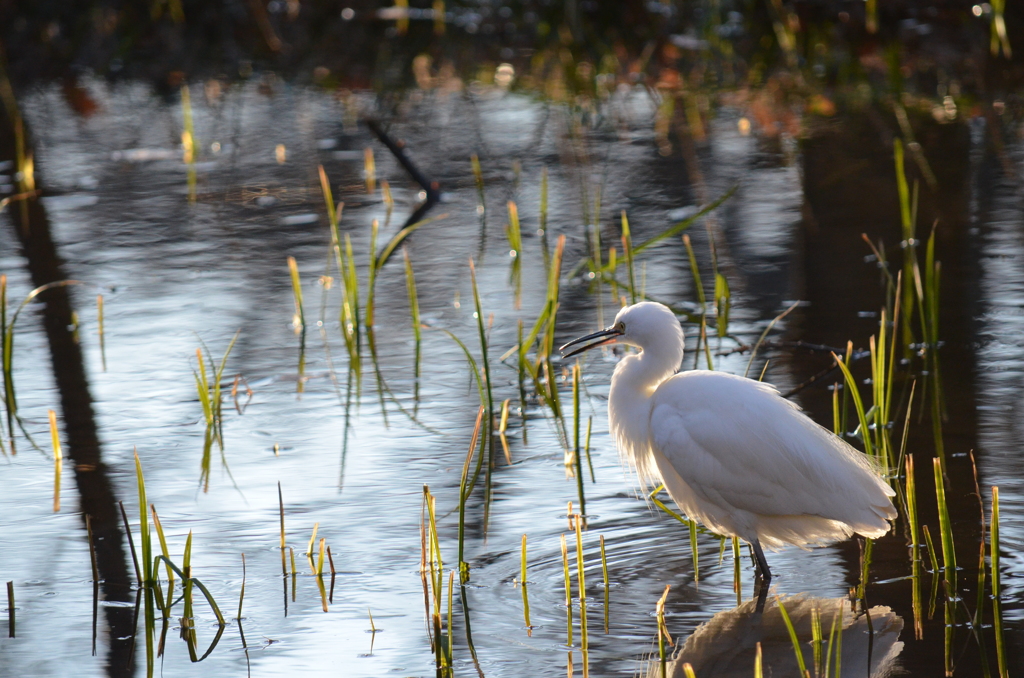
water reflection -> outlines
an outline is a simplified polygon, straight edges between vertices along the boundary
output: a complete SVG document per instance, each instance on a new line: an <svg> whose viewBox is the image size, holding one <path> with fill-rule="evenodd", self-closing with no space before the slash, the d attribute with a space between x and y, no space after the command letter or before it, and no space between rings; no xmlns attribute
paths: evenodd
<svg viewBox="0 0 1024 678"><path fill-rule="evenodd" d="M359 385L359 362L344 359L340 283L322 293L322 342L308 342L307 392L295 398L295 338L287 321L294 303L284 261L295 255L309 293L328 256L326 222L305 219L324 202L313 171L322 163L346 209L339 242L350 236L363 282L373 219L386 240L402 226L387 221L390 207L365 195L361 148L377 141L340 123L337 101L322 92L282 86L278 98L268 99L252 84L227 89L221 107L239 118L196 104L197 135L219 145L209 165L200 164L200 200L185 213L185 176L168 144L180 131L176 105L152 104L146 124L137 122L143 87L98 88L106 110L78 128L50 89L26 100L48 156L47 186L71 190L98 174L90 204L50 203L50 217L71 277L117 284L108 301L109 374L93 368L100 423L113 471L131 479L127 453L135 443L152 466L152 496L177 518L176 549L191 528L204 548L201 574L221 601L236 597L238 552L251 554L254 577L247 585L245 635L232 624L202 667L192 667L186 646L168 641L159 669L168 676L231 672L247 645L260 672L286 674L321 667L325 657L359 675L426 674L434 668L415 573L415 521L423 482L435 487L443 514L458 505L459 480L478 397L459 347L441 332L423 332L422 374L412 369L420 348L410 326L407 280L396 261L376 279L375 373ZM520 94L439 100L418 110L439 126L399 118L391 127L445 190L443 211L452 213L407 240L425 325L449 329L477 349L467 259L477 261L483 308L497 316L489 330L496 403L517 395L519 369L492 359L523 340L544 304L552 247L564 234L566 271L591 252L586 235L618 247L620 209L628 209L637 243L659 232L689 200L685 165L652 155L645 125L653 111L643 92L625 90L611 103L624 109L621 140L564 130L574 119L557 105L539 104ZM863 229L880 238L886 217L879 178L891 171L890 149L865 143L857 132L807 141L800 164L764 157L754 138L737 131L738 110L726 109L711 124L703 176L711 195L742 185L721 211L714 243L734 294L729 328L748 342L793 298L813 302L785 319L788 338L840 345L877 331L877 320L857 313L876 309L882 294L858 247ZM578 647L579 607L564 607L559 541L567 499L577 500L577 487L561 473L563 433L548 419L507 433L513 465L495 464L489 531L484 539L482 496L470 501L465 560L473 564L473 582L454 590L454 658L459 674L473 675L477 658L488 675L555 675L564 671L567 612ZM594 676L627 673L654 633L650 610L667 581L687 600L674 611L689 630L735 600L730 562L714 567L719 544L702 544L699 589L675 521L651 515L630 495L605 429L603 395L614 360L586 362L581 420L593 415L595 483L587 484L587 578L598 579L597 535L607 536L611 588L591 591L588 658ZM1019 242L1011 187L1000 187L1000 226L984 232L984 297L999 304L987 327L1001 338L981 353L988 430L979 460L984 485L1004 484L1005 569L1019 572L1020 490L1007 396L1020 371L1002 371L1018 353L1012 331L1020 269L1004 254ZM239 502L226 475L213 474L210 494L195 493L194 476L204 421L189 363L199 334L220 352L240 325L243 330L227 371L248 376L256 395L245 417L227 417L224 433L233 472L249 503ZM966 322L953 322L973 309L971 286L942 296L950 304L944 379L958 397L947 432L960 436L951 452L956 499L958 560L971 568L978 536L972 476L961 453L973 446L973 381ZM679 651L700 675L728 675L727 657L750 676L757 641L774 676L794 667L795 655L773 607L759 617L743 606L708 621ZM880 676L899 660L924 676L941 671L944 615L922 619L922 638L900 652L900 617L878 606L867 615L844 614L842 670L866 666ZM316 578L266 576L279 570L277 481L286 485L291 545L302 550L312 526L345 531L336 592L326 615ZM50 560L76 574L49 582L61 602L18 617L68 624L50 658L57 675L83 667L76 612L89 609L74 583L88 571L88 552L84 548ZM857 546L852 542L810 554L787 552L777 557L784 588L827 595L857 584ZM910 620L914 608L905 541L898 531L875 545L866 595ZM680 305L696 298L684 249L667 241L638 263L637 284ZM51 398L39 364L47 334L26 323L17 358L25 414L38 422ZM33 518L7 522L14 542L3 568L59 543L71 545L69 524ZM575 280L561 289L560 330L570 337L603 325L597 294ZM4 479L3 505L13 517L40 500L39 486L21 454ZM397 215L414 211L419 188L393 155L378 149L377 176L391 180ZM821 369L820 359L776 350L766 377L781 388L793 387ZM522 221L522 312L508 281L509 244L501 229L511 197ZM525 531L531 543L530 634L522 626L522 592L507 585ZM51 627L33 641L7 645L1 663L30 674ZM828 186L821 168L855 166L850 148L872 150L870 170ZM945 270L968 270L975 254L959 240L939 244ZM800 402L824 424L832 419L831 393L817 388L800 391ZM470 156L480 152L488 220L483 231ZM457 519L453 513L439 525L446 562L454 563ZM709 270L710 234L695 228L690 233L701 270ZM371 657L350 661L366 651L366 608L388 632L377 636ZM916 418L907 451L930 454L932 437ZM869 617L874 629L870 665L853 655ZM133 148L167 151L144 167L115 154ZM749 357L726 354L726 339L715 368L742 373ZM922 515L936 528L930 478L922 473ZM405 408L416 420L395 416L386 430L376 376L392 413ZM0 260L12 277L23 265L5 252L0 241ZM820 602L826 639L837 601ZM1019 589L1008 576L1009 610L1019 616ZM969 644L958 664L970 672L980 653ZM974 606L976 573L969 571L962 599ZM272 152L279 141L289 149L288 164L278 165ZM572 378L550 371L567 400ZM209 643L216 631L200 622L199 639ZM527 414L542 417L545 408L530 400ZM801 599L782 599L796 618ZM112 641L131 647L130 628ZM416 421L448 434L428 436ZM797 623L802 638L810 637L806 620ZM142 638L134 662L142 671Z"/></svg>
<svg viewBox="0 0 1024 678"><path fill-rule="evenodd" d="M839 676L878 677L893 675L898 668L897 660L904 647L899 637L903 627L903 619L886 606L875 606L866 611L854 612L848 598L821 598L798 594L781 598L781 603L799 640L805 666L815 675L823 674L827 662L831 676L839 660ZM667 664L665 675L677 678L685 677L684 664L690 664L697 676L736 677L753 675L758 643L761 649L763 674L771 676L800 675L800 670L791 637L777 597L768 601L763 613L757 613L755 598L733 609L717 613L689 636ZM660 661L650 663L646 675L650 678L662 676ZM815 625L820 625L820 644L815 642Z"/></svg>
<svg viewBox="0 0 1024 678"><path fill-rule="evenodd" d="M47 290L38 297L44 302L41 315L49 349L53 373L59 395L69 458L74 469L82 527L87 527L93 565L93 655L96 651L98 607L101 592L105 603L124 603L130 600L130 582L124 548L124 538L118 526L116 491L103 457L88 378L77 332L77 319L68 286L60 282L68 279L54 239L46 207L35 195L19 202L17 215L11 215L23 257L34 287ZM131 645L131 610L124 606L107 604L104 609L109 639L106 672L109 677L130 676L134 669ZM0 107L0 164L12 162L25 147L34 152L33 139L29 126L23 123L17 110ZM9 395L8 414L15 410L13 385L5 382L5 395ZM10 428L10 451L15 454L15 431Z"/></svg>

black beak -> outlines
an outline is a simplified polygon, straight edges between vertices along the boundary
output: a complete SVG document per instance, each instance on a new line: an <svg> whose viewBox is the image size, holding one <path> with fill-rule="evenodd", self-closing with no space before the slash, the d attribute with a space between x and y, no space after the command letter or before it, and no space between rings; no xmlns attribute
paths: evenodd
<svg viewBox="0 0 1024 678"><path fill-rule="evenodd" d="M615 343L617 337L621 336L624 333L613 327L611 327L573 340L560 347L558 351L563 352L562 358L568 358L593 348L613 343ZM573 350L568 353L564 353L567 348L595 339L599 341L581 346Z"/></svg>

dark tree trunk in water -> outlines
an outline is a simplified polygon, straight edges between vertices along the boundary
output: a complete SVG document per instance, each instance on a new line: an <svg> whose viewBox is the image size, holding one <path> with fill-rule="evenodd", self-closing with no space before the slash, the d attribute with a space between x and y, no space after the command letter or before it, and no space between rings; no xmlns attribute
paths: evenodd
<svg viewBox="0 0 1024 678"><path fill-rule="evenodd" d="M105 600L127 602L135 600L128 568L117 500L102 457L90 392L81 349L73 330L73 308L68 287L58 286L44 292L37 298L42 304L42 319L51 354L55 380L60 396L67 445L66 456L72 464L79 495L85 537L84 516L91 516L99 574L102 581L102 595ZM7 210L11 226L17 235L34 287L67 279L50 232L50 226L44 206L36 196L10 204ZM106 606L105 613L109 634L108 676L127 676L135 674L132 647L135 630L134 610L127 606ZM6 108L0 105L0 161L15 161L15 135L13 121ZM25 149L32 151L30 135L25 127ZM87 561L82 563L83 576L90 569Z"/></svg>

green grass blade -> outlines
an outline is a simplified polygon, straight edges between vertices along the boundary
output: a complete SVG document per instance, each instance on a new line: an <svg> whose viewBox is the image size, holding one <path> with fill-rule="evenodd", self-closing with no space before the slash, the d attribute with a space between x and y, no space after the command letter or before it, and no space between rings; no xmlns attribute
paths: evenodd
<svg viewBox="0 0 1024 678"><path fill-rule="evenodd" d="M699 268L696 258L689 236L684 234L682 239L687 252L694 284L702 311L702 313L706 313L706 299L700 275Z"/></svg>
<svg viewBox="0 0 1024 678"><path fill-rule="evenodd" d="M422 226L447 218L450 214L446 213L416 222L404 228L392 237L376 259L375 269L378 271L388 262L397 247L410 235Z"/></svg>
<svg viewBox="0 0 1024 678"><path fill-rule="evenodd" d="M807 674L807 669L798 637L792 622L780 598L776 596L777 605L786 627L792 644L800 671L800 675L803 676Z"/></svg>
<svg viewBox="0 0 1024 678"><path fill-rule="evenodd" d="M714 210L731 197L738 190L738 185L731 188L725 193L713 202L701 208L698 212L675 224L664 231L641 244L633 247L633 255L639 254L650 247L665 239L673 237L684 231L690 227L699 219Z"/></svg>
<svg viewBox="0 0 1024 678"><path fill-rule="evenodd" d="M943 565L945 578L951 587L950 596L955 594L957 583L956 562L951 522L945 493L944 480L940 458L933 458L933 467L940 526L940 536L943 555Z"/></svg>
<svg viewBox="0 0 1024 678"><path fill-rule="evenodd" d="M145 484L141 462L136 449L134 453L140 512L140 540L141 556L143 564L143 582L148 585L153 581L152 564L151 536L149 528Z"/></svg>
<svg viewBox="0 0 1024 678"><path fill-rule="evenodd" d="M1000 678L1008 678L1009 674L1006 653L1001 610L1000 540L999 521L999 486L992 486L992 503L990 525L990 559L993 617L998 667Z"/></svg>
<svg viewBox="0 0 1024 678"><path fill-rule="evenodd" d="M714 293L717 312L716 324L717 334L719 338L725 338L728 334L729 317L731 306L731 292L727 279L720 273L715 273L715 288Z"/></svg>
<svg viewBox="0 0 1024 678"><path fill-rule="evenodd" d="M843 373L845 380L847 392L852 396L860 425L861 437L867 455L873 457L874 451L871 439L871 434L864 408L857 384L845 362L833 353L833 358Z"/></svg>
<svg viewBox="0 0 1024 678"><path fill-rule="evenodd" d="M631 233L628 219L625 210L621 211L621 240L625 256L625 260L627 265L630 299L631 304L637 303L636 283L635 279L634 260L635 251L632 245Z"/></svg>

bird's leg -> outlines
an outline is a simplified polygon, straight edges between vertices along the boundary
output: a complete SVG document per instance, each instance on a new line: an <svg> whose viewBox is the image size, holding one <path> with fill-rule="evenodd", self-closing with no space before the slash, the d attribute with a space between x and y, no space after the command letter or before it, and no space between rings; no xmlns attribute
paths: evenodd
<svg viewBox="0 0 1024 678"><path fill-rule="evenodd" d="M761 546L759 540L755 539L751 544L756 561L756 573L760 575L765 581L766 586L771 581L772 575L767 563L766 559Z"/></svg>
<svg viewBox="0 0 1024 678"><path fill-rule="evenodd" d="M768 582L758 577L755 581L755 593L757 600L755 611L760 614L764 612L769 586Z"/></svg>

